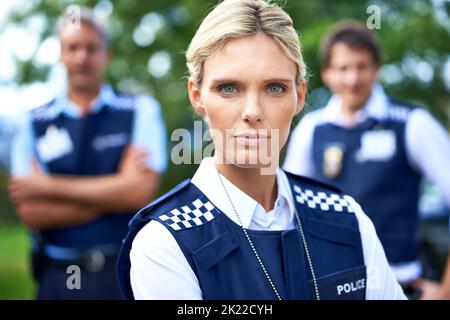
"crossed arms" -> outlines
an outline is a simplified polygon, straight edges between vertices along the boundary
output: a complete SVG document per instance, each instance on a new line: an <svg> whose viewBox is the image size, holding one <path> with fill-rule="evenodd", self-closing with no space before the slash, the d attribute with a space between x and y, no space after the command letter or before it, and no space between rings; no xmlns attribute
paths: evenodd
<svg viewBox="0 0 450 320"><path fill-rule="evenodd" d="M117 213L135 211L145 206L156 192L160 179L160 174L150 169L146 166L147 152L132 146L123 152L118 172L114 174L91 177L83 177L60 175L50 175L43 172L34 159L31 173L24 177L11 177L9 184L10 195L16 206L19 217L30 229L39 230L66 227L85 223L95 219L106 213Z"/></svg>

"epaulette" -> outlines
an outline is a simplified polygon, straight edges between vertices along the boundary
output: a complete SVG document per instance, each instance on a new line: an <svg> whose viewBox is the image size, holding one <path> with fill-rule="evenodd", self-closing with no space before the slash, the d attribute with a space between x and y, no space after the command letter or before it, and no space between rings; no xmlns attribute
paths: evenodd
<svg viewBox="0 0 450 320"><path fill-rule="evenodd" d="M200 226L212 220L219 215L219 212L211 202L193 185L194 192L188 196L180 194L191 184L189 179L183 182L167 193L154 201L140 211L130 223L130 224L142 224L143 221L156 220L167 226L173 230L178 231Z"/></svg>
<svg viewBox="0 0 450 320"><path fill-rule="evenodd" d="M49 102L43 105L31 110L31 116L32 120L39 121L47 121L52 120L58 116L59 112L54 108L53 107L55 100L56 99L54 99Z"/></svg>
<svg viewBox="0 0 450 320"><path fill-rule="evenodd" d="M405 122L413 110L417 107L399 100L390 99L390 104L388 108L388 118L391 120L399 122Z"/></svg>
<svg viewBox="0 0 450 320"><path fill-rule="evenodd" d="M306 177L296 175L286 172L288 176L293 192L294 200L300 204L306 206L311 209L338 213L341 212L353 213L354 211L350 204L343 193L338 188Z"/></svg>
<svg viewBox="0 0 450 320"><path fill-rule="evenodd" d="M128 94L117 94L113 104L109 106L114 110L125 111L129 111L134 109L135 107L136 96Z"/></svg>

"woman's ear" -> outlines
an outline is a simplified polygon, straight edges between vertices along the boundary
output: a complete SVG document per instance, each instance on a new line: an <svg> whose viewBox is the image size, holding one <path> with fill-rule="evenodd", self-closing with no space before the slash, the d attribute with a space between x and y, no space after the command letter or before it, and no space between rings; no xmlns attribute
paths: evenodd
<svg viewBox="0 0 450 320"><path fill-rule="evenodd" d="M304 79L297 88L297 104L294 116L295 115L299 114L303 108L305 102L306 92L306 82Z"/></svg>
<svg viewBox="0 0 450 320"><path fill-rule="evenodd" d="M188 93L191 104L196 112L202 116L205 116L206 113L201 101L201 90L199 86L191 79L189 79L187 84L188 88Z"/></svg>

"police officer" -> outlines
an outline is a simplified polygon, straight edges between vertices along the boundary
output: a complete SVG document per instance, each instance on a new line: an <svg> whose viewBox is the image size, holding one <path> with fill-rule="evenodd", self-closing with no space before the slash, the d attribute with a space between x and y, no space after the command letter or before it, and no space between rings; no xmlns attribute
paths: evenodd
<svg viewBox="0 0 450 320"><path fill-rule="evenodd" d="M389 98L376 80L381 61L379 47L372 35L363 25L356 22L344 22L335 27L324 41L321 54L323 63L322 78L334 93L325 108L307 114L293 131L284 166L287 171L317 179L334 185L355 198L373 221L389 261L398 280L412 291L411 284L421 276L422 268L417 256L418 240L418 202L420 178L424 176L441 187L450 205L450 141L446 132L426 110ZM423 298L450 298L450 270L446 280L440 285L424 281L414 283L423 289Z"/></svg>
<svg viewBox="0 0 450 320"><path fill-rule="evenodd" d="M17 211L21 219L34 233L34 267L39 286L38 299L111 299L120 298L114 268L120 246L120 242L126 233L130 214L148 202L156 192L161 174L166 166L165 131L158 104L153 97L141 95L135 96L116 93L111 87L103 83L103 76L109 57L105 30L90 10L81 8L79 20L67 14L61 18L58 31L61 44L61 62L66 66L68 82L67 92L51 102L32 111L21 125L14 139L12 154L12 176L10 184L10 193L17 206Z"/></svg>
<svg viewBox="0 0 450 320"><path fill-rule="evenodd" d="M280 151L287 139L292 119L302 108L306 94L305 69L298 39L290 17L279 7L262 0L224 0L203 21L191 42L186 54L190 77L188 83L189 96L194 109L207 120L215 147L214 158L204 158L194 176L143 209L133 219L119 258L119 276L122 289L127 298L145 299L403 299L404 295L387 263L383 250L371 223L354 200L331 187L279 170L277 161Z"/></svg>

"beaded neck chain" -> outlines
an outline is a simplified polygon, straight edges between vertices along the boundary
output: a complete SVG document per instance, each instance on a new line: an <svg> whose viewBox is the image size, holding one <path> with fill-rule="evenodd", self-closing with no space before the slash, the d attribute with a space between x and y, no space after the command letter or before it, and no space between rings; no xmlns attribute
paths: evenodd
<svg viewBox="0 0 450 320"><path fill-rule="evenodd" d="M236 209L221 176L221 174L217 171L219 179L221 183L226 195L237 218L245 236L265 276L276 296L278 300L282 300L281 296L267 270L259 254L250 237L246 228L244 228L241 218ZM308 263L309 268L312 275L316 300L320 300L320 298L317 281L314 270L308 247L299 215L295 206L294 207L294 214L296 218L299 228L298 228L306 255Z"/></svg>

